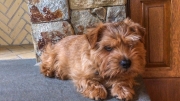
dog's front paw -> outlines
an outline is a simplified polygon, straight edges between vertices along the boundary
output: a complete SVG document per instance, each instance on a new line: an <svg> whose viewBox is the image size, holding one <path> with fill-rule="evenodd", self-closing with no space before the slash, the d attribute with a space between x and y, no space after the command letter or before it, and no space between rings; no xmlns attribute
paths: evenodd
<svg viewBox="0 0 180 101"><path fill-rule="evenodd" d="M116 84L114 85L113 86L111 90L111 95L117 98L118 99L120 99L124 101L128 101L132 99L134 94L134 90L131 88L127 86L124 86Z"/></svg>
<svg viewBox="0 0 180 101"><path fill-rule="evenodd" d="M91 99L99 100L104 99L107 97L107 92L105 88L103 88L105 87L101 85L98 85L89 87L88 88L84 93L84 95L90 98Z"/></svg>
<svg viewBox="0 0 180 101"><path fill-rule="evenodd" d="M92 84L88 85L86 89L82 92L84 96L85 96L91 99L97 100L101 100L106 98L107 96L107 92L104 86L98 83L90 83Z"/></svg>

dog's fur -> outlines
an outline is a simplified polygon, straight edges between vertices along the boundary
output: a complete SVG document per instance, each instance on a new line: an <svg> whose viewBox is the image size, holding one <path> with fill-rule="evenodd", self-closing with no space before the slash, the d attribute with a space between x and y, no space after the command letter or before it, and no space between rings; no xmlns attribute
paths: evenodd
<svg viewBox="0 0 180 101"><path fill-rule="evenodd" d="M120 22L114 23L110 23L100 24L94 29L87 34L79 35L75 35L69 36L63 39L55 45L48 44L43 53L41 57L42 62L41 67L41 73L49 77L56 77L63 80L66 79L72 79L74 83L77 88L77 91L81 93L86 97L97 100L100 99L105 99L107 96L107 91L109 90L112 96L119 98L117 99L122 99L131 100L134 94L133 85L137 83L135 83L134 79L137 75L142 74L144 69L145 63L145 56L146 52L144 48L143 39L145 32L144 28L139 25L140 24L135 23L129 19L124 19L126 20ZM131 60L131 65L128 69L121 67L120 63L123 59L127 59Z"/></svg>

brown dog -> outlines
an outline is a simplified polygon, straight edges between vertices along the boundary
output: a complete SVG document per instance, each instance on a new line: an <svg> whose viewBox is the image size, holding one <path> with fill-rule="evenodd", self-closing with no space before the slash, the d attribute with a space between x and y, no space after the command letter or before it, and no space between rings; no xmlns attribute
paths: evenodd
<svg viewBox="0 0 180 101"><path fill-rule="evenodd" d="M111 94L119 99L124 99L128 100L132 99L134 94L133 85L136 84L133 77L135 77L143 72L145 64L145 54L146 52L144 48L143 39L145 30L138 24L133 22L129 19L125 19L124 21L115 23L107 23L98 25L95 29L90 32L86 34L80 35L69 36L63 39L55 45L48 44L41 57L42 61L41 67L41 71L45 76L52 77L56 77L63 80L66 79L72 79L74 83L77 88L77 91L81 93L86 97L97 100L101 99L105 99L107 96L107 90L110 90Z"/></svg>

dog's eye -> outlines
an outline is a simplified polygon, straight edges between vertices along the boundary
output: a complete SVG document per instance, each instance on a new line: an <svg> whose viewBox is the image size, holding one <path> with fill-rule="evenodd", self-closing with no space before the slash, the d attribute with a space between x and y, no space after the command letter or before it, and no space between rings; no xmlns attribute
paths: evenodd
<svg viewBox="0 0 180 101"><path fill-rule="evenodd" d="M109 46L105 46L104 49L108 51L112 51L113 48Z"/></svg>

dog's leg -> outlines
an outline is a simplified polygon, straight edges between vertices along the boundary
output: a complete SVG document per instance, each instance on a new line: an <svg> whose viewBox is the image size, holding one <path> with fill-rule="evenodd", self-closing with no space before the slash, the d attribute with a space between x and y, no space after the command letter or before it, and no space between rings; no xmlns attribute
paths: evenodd
<svg viewBox="0 0 180 101"><path fill-rule="evenodd" d="M87 80L83 79L85 80L77 80L79 81L74 80L75 83L77 87L77 91L81 93L86 97L90 98L91 99L98 100L105 99L107 96L107 92L104 86L98 82L96 81L91 80Z"/></svg>
<svg viewBox="0 0 180 101"><path fill-rule="evenodd" d="M69 75L69 70L66 66L65 64L64 66L65 62L64 63L63 65L63 60L60 61L56 61L55 65L54 63L54 68L56 68L55 71L55 77L62 80L66 80L69 79L68 73Z"/></svg>
<svg viewBox="0 0 180 101"><path fill-rule="evenodd" d="M56 55L53 51L52 53L52 49L50 45L48 44L46 48L40 58L41 58L41 61L40 70L42 74L48 77L54 77L54 67L53 69L54 65L53 67L54 63L54 60L56 56Z"/></svg>
<svg viewBox="0 0 180 101"><path fill-rule="evenodd" d="M52 67L52 63L51 63L47 61L43 60L43 62L42 62L40 70L43 75L49 77L54 77L54 69Z"/></svg>
<svg viewBox="0 0 180 101"><path fill-rule="evenodd" d="M42 61L41 68L41 73L48 77L55 77L59 79L64 80L68 79L68 75L69 71L68 68L64 67L66 66L62 64L66 62L63 62L63 60L57 60L57 58L55 58L56 55L52 53L50 54L52 55L46 54L47 56L47 58Z"/></svg>
<svg viewBox="0 0 180 101"><path fill-rule="evenodd" d="M124 80L126 81L121 81L117 82L117 81L113 83L112 82L111 95L113 96L118 98L116 99L120 99L123 100L128 101L132 99L134 94L133 85L135 83L134 80Z"/></svg>

